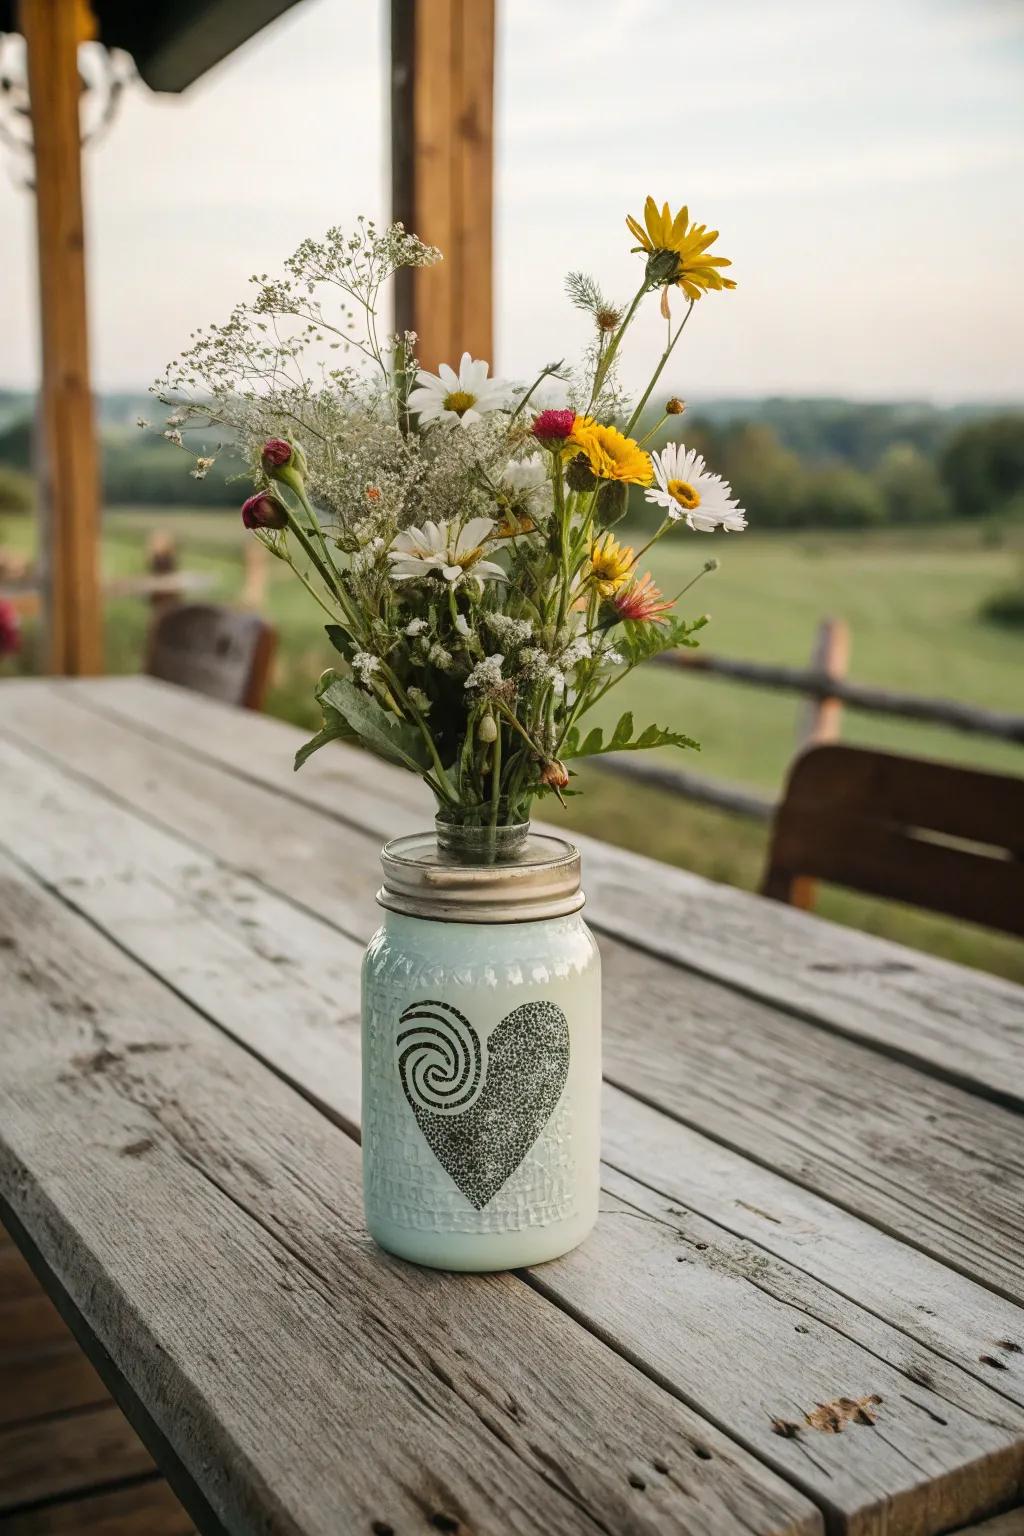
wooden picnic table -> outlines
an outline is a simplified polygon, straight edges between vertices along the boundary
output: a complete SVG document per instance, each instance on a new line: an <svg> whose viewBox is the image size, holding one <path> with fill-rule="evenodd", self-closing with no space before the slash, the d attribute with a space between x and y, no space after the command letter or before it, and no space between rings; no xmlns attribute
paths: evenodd
<svg viewBox="0 0 1024 1536"><path fill-rule="evenodd" d="M605 977L604 1197L598 1230L576 1253L528 1272L478 1278L418 1270L378 1251L363 1230L359 1186L358 961L373 926L381 840L425 825L430 811L417 782L348 748L328 749L293 776L297 730L148 679L0 683L0 1214L202 1531L320 1536L470 1536L843 1533L924 1536L969 1526L999 1536L1024 1528L1024 989L584 839L588 918L601 942Z"/></svg>

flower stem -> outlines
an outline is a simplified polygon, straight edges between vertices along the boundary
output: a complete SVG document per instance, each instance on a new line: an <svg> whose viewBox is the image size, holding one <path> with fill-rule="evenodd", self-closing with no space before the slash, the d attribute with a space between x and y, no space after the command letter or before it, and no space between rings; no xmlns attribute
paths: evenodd
<svg viewBox="0 0 1024 1536"><path fill-rule="evenodd" d="M635 426L659 378L693 311L695 300L691 299L684 317L674 335L669 340L665 350L645 392L636 406L624 430L628 437Z"/></svg>
<svg viewBox="0 0 1024 1536"><path fill-rule="evenodd" d="M602 356L596 370L588 409L594 405L598 398L611 366L616 356L623 337L648 289L649 285L645 276L644 281L631 303L623 319Z"/></svg>

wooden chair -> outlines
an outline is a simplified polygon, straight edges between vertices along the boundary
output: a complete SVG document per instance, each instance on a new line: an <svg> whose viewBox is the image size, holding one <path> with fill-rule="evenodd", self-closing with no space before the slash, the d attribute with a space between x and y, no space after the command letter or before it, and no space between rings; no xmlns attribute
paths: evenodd
<svg viewBox="0 0 1024 1536"><path fill-rule="evenodd" d="M262 705L277 637L275 629L256 614L238 613L215 605L194 604L177 606L160 615L152 625L146 671L152 676L188 688L225 702L257 710Z"/></svg>
<svg viewBox="0 0 1024 1536"><path fill-rule="evenodd" d="M814 746L794 760L775 819L762 895L805 908L813 904L814 880L824 880L864 893L908 903L1024 937L1024 779L838 744Z"/></svg>

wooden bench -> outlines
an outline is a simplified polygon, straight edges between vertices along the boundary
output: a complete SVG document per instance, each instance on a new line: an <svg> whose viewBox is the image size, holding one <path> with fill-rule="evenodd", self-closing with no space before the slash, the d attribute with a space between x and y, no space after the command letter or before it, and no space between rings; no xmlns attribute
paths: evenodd
<svg viewBox="0 0 1024 1536"><path fill-rule="evenodd" d="M813 905L814 881L823 880L861 892L908 903L1024 937L1024 778L839 744L813 747L795 760L774 822L762 894L806 909Z"/></svg>

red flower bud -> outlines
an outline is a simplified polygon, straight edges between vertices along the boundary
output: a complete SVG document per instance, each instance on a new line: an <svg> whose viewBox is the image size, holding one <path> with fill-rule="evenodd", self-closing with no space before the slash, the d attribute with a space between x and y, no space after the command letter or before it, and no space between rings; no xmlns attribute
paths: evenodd
<svg viewBox="0 0 1024 1536"><path fill-rule="evenodd" d="M568 409L550 409L542 411L535 419L532 428L533 435L540 441L546 443L555 443L563 441L571 435L576 418L576 413Z"/></svg>
<svg viewBox="0 0 1024 1536"><path fill-rule="evenodd" d="M262 452L262 462L264 467L268 472L273 469L287 466L292 459L293 449L291 444L284 440L277 438L271 438L265 442Z"/></svg>
<svg viewBox="0 0 1024 1536"><path fill-rule="evenodd" d="M248 498L244 503L241 510L243 525L248 529L280 529L286 527L288 522L287 512L282 502L270 492L261 491Z"/></svg>
<svg viewBox="0 0 1024 1536"><path fill-rule="evenodd" d="M21 634L20 624L18 615L12 603L6 600L0 599L0 657L14 653L20 648Z"/></svg>

